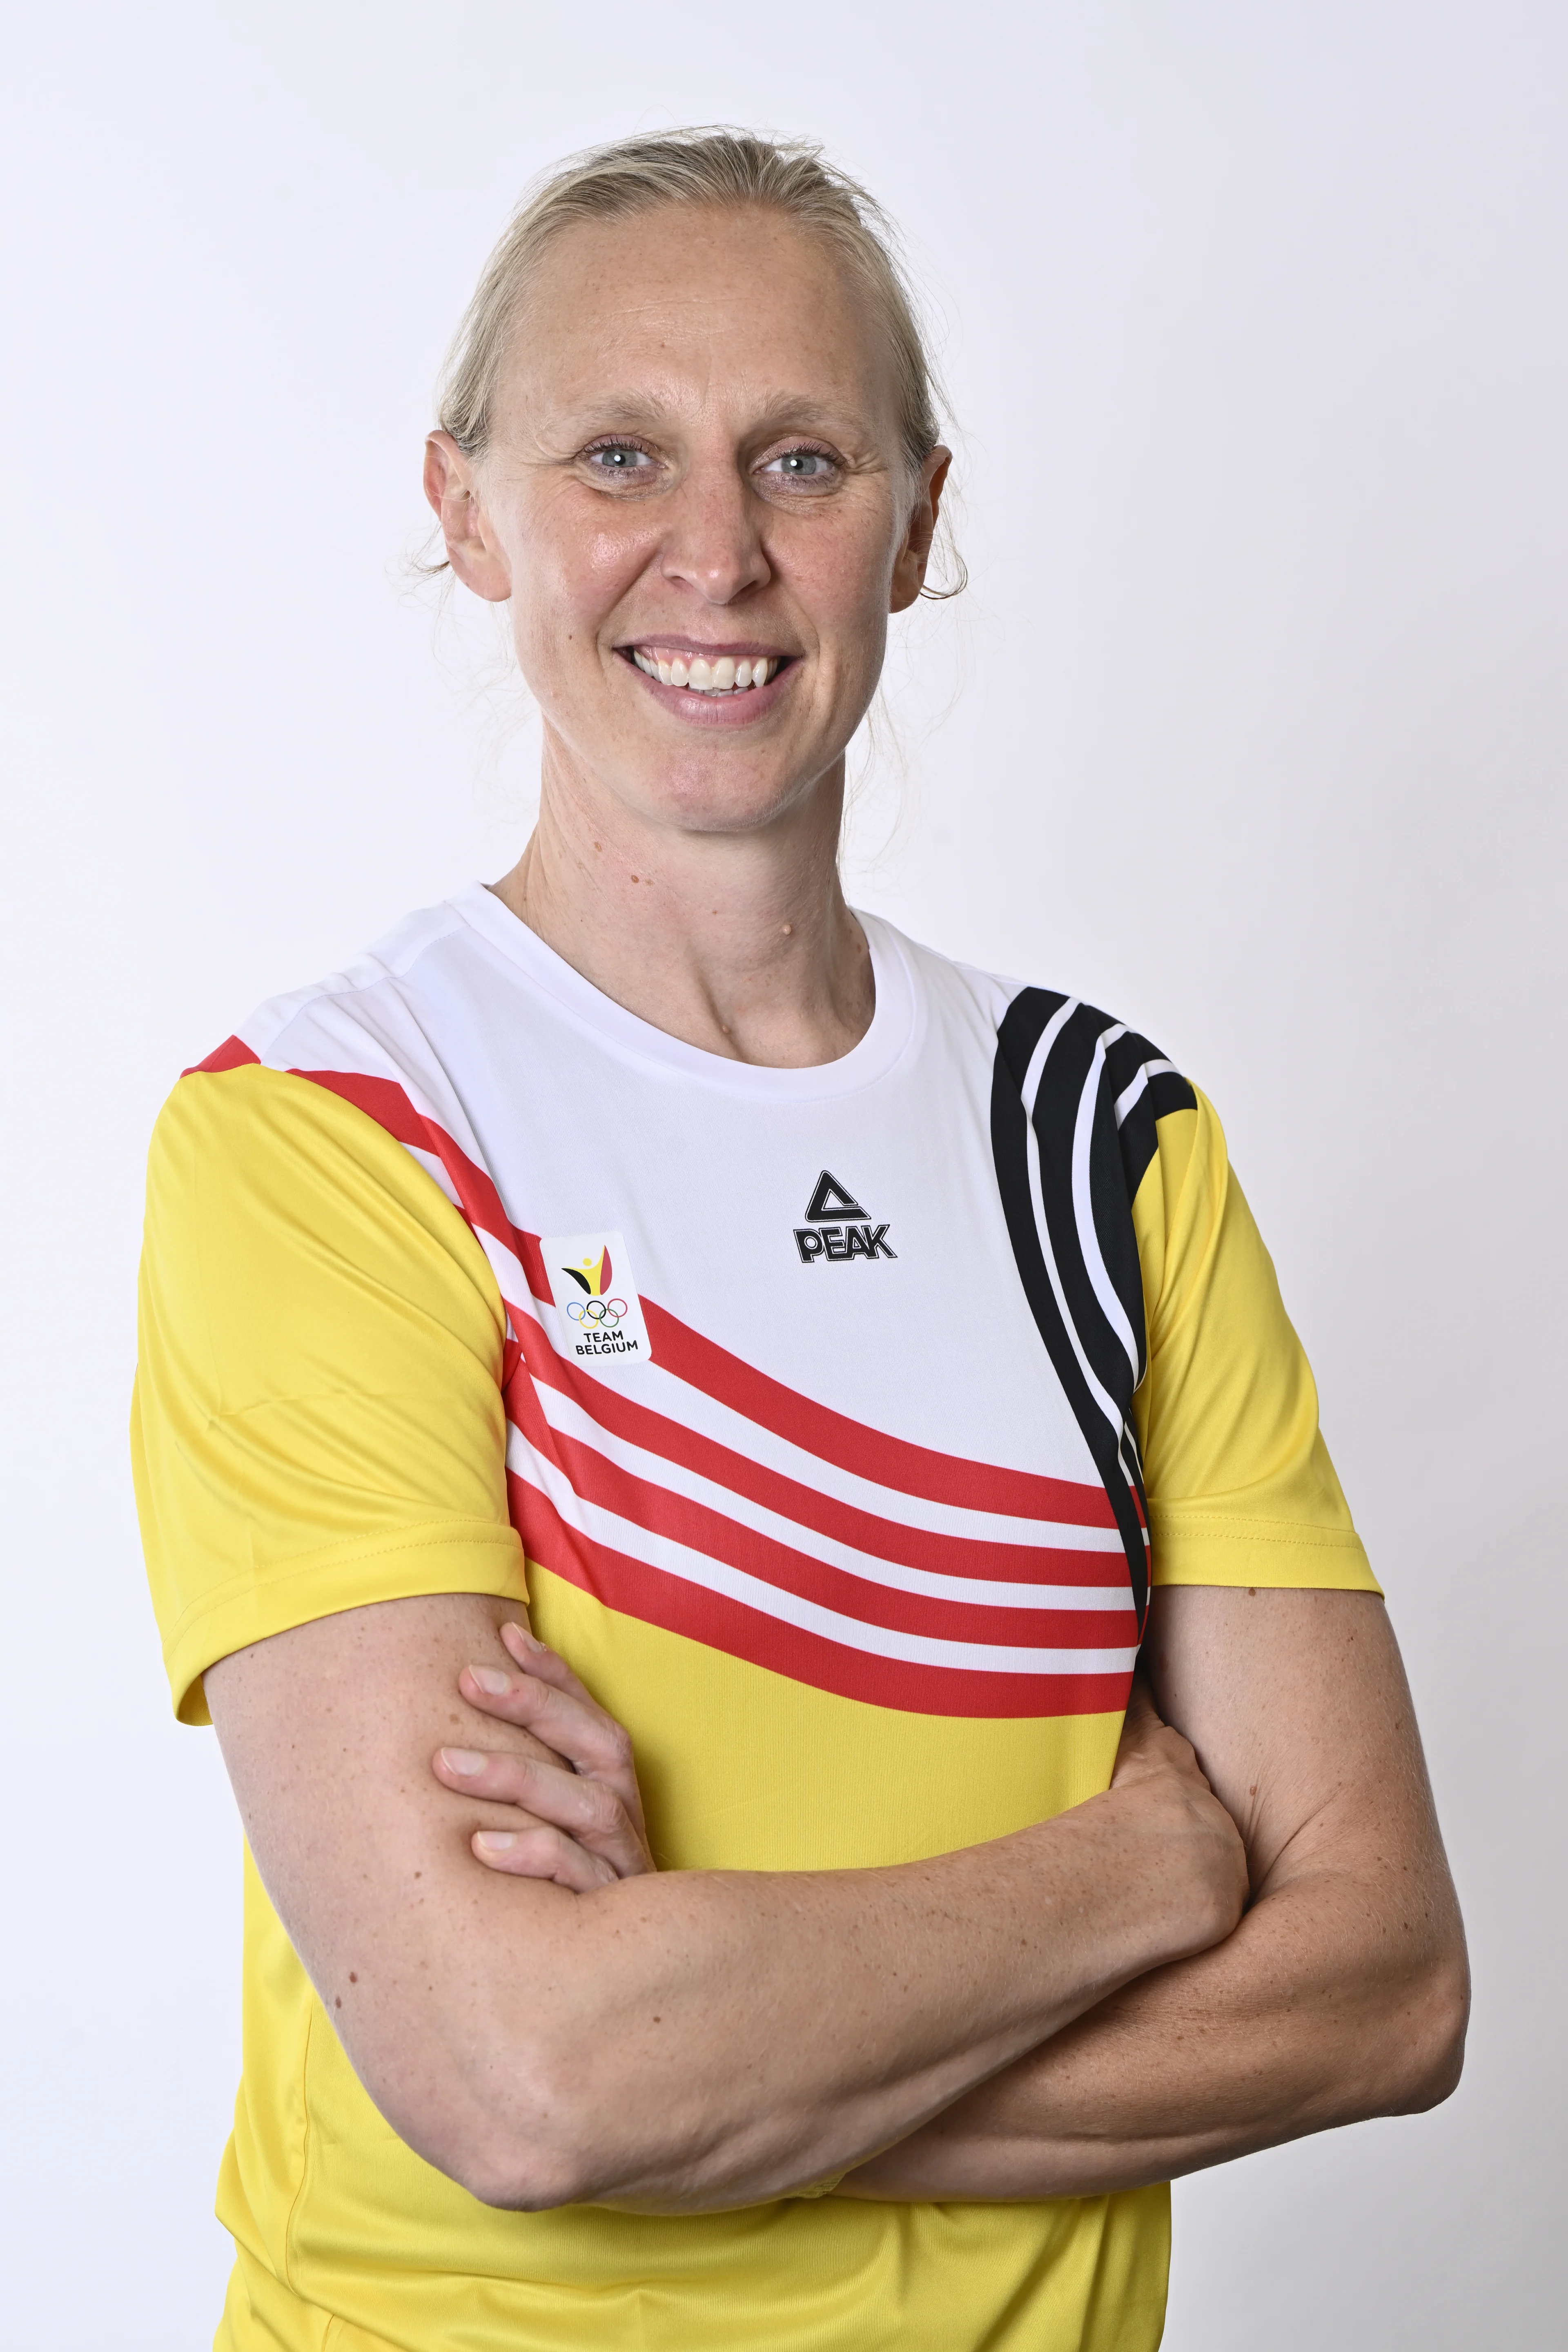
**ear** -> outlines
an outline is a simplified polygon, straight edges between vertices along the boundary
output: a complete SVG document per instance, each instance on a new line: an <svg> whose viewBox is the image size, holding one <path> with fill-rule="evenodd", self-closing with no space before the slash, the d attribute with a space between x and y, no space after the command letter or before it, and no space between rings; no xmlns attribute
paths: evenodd
<svg viewBox="0 0 1568 2352"><path fill-rule="evenodd" d="M894 562L889 605L890 612L900 612L915 602L923 585L940 509L941 497L952 459L952 452L939 444L924 461L906 534Z"/></svg>
<svg viewBox="0 0 1568 2352"><path fill-rule="evenodd" d="M504 602L511 593L510 565L482 507L473 465L450 434L441 430L427 436L423 476L426 495L439 520L449 562L457 578L486 601Z"/></svg>

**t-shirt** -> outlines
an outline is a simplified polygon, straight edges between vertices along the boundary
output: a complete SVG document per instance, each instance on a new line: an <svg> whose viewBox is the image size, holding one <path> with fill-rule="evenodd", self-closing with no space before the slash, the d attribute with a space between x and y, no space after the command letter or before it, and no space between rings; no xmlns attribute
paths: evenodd
<svg viewBox="0 0 1568 2352"><path fill-rule="evenodd" d="M147 1563L178 1716L204 1723L203 1669L237 1648L324 1614L405 1595L468 1591L516 1599L634 1738L655 1853L662 1868L814 1869L895 1864L994 1838L1078 1803L1108 1785L1151 1581L1376 1589L1320 1435L1314 1385L1208 1103L1149 1041L1077 999L959 966L865 915L877 999L866 1036L837 1063L787 1070L725 1061L658 1031L604 996L479 885L405 924L347 971L262 1008L171 1096L152 1146L133 1445ZM489 2209L402 2144L361 2086L247 1856L243 2075L218 2196L237 2258L218 2346L238 2352L735 2352L1139 2350L1160 2340L1168 2256L1168 2190L1002 2205L784 2198L723 2214L645 2218L589 2206L520 2214Z"/></svg>

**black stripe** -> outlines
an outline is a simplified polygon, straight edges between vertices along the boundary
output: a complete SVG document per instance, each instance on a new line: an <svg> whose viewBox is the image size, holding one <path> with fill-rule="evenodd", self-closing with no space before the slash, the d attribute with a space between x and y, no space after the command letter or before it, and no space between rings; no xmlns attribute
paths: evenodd
<svg viewBox="0 0 1568 2352"><path fill-rule="evenodd" d="M1189 1082L1176 1072L1163 1072L1152 1077L1122 1122L1119 1137L1121 1154L1126 1173L1127 1200L1133 1201L1157 1148L1156 1121L1172 1111L1196 1108L1196 1097ZM1120 1041L1106 1060L1110 1071L1114 1058L1117 1066L1110 1090L1112 1103L1134 1078L1143 1063L1166 1058L1146 1038L1131 1036ZM1124 1061L1120 1058L1122 1047L1131 1045L1134 1050Z"/></svg>
<svg viewBox="0 0 1568 2352"><path fill-rule="evenodd" d="M1146 1313L1141 1263L1130 1208L1131 1197L1114 1119L1114 1082L1102 1073L1095 1108L1089 1155L1089 1188L1091 1213L1101 1258L1133 1336L1138 1352L1135 1371L1124 1400L1121 1384L1128 1370L1125 1349L1118 1338L1115 1348L1115 1386L1106 1383L1125 1411L1133 1390L1142 1379L1147 1365Z"/></svg>
<svg viewBox="0 0 1568 2352"><path fill-rule="evenodd" d="M1033 1121L1037 1139L1041 1192L1051 1248L1069 1316L1094 1374L1124 1421L1140 1368L1130 1365L1125 1345L1101 1304L1087 1270L1086 1244L1100 1238L1080 1232L1072 1185L1075 1131L1086 1089L1093 1081L1098 1040L1113 1023L1095 1008L1080 1004L1070 1015L1051 1048L1035 1097ZM1113 1120L1108 1114L1109 1098L1101 1068L1092 1106L1090 1137L1091 1207L1096 1159L1101 1162L1100 1193L1121 1181ZM1140 1276L1135 1312L1128 1318L1136 1335L1144 1322ZM1129 1222L1123 1194L1121 1223Z"/></svg>
<svg viewBox="0 0 1568 2352"><path fill-rule="evenodd" d="M1101 1102L1097 1106L1091 1163L1091 1201L1102 1256L1138 1342L1138 1380L1141 1383L1147 1365L1146 1318L1140 1262L1130 1210L1157 1147L1156 1120L1169 1110L1195 1107L1195 1097L1188 1082L1173 1071L1152 1078L1118 1131L1115 1125L1114 1104L1148 1062L1165 1059L1158 1047L1138 1033L1127 1032L1107 1050Z"/></svg>
<svg viewBox="0 0 1568 2352"><path fill-rule="evenodd" d="M1079 1008L1068 1018L1047 1061L1047 1075L1051 1077L1059 1053L1065 1068L1078 1070L1079 1085L1052 1085L1043 1133L1037 1099L1036 1124L1047 1224L1060 1281L1085 1354L1124 1417L1121 1430L1113 1427L1087 1382L1052 1288L1037 1224L1029 1181L1026 1120L1021 1089L1029 1061L1047 1024L1067 1001L1058 993L1026 988L1014 1000L999 1027L992 1097L992 1138L999 1190L1020 1278L1048 1356L1107 1492L1121 1535L1140 1633L1147 1612L1147 1559L1140 1509L1142 1503L1142 1475L1126 1416L1133 1387L1133 1372L1089 1286L1071 1204L1071 1142L1078 1097L1106 1019ZM1121 1366L1117 1385L1105 1381L1100 1362L1109 1341ZM1090 1308L1095 1323L1091 1348L1080 1317ZM1061 1105L1070 1095L1071 1111L1065 1123L1065 1155ZM1143 1320L1141 1291L1135 1331ZM1130 1226L1130 1213L1123 1200L1122 1215Z"/></svg>

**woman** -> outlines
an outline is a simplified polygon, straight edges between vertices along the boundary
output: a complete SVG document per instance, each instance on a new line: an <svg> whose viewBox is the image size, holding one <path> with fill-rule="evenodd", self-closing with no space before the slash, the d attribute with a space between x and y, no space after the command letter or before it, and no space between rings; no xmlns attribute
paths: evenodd
<svg viewBox="0 0 1568 2352"><path fill-rule="evenodd" d="M846 906L836 873L846 749L876 688L889 619L921 592L947 469L917 323L871 202L807 150L697 132L626 143L566 168L519 216L490 263L459 340L426 476L457 578L510 614L545 736L539 827L510 875L412 919L349 971L265 1007L174 1091L153 1145L135 1439L145 1546L179 1715L216 1722L247 1830L245 2072L219 2200L237 2255L220 2345L381 2347L1154 2346L1162 2326L1171 2174L1332 2123L1432 2103L1458 2078L1464 1949L1392 1636L1317 1429L1315 1391L1206 1102L1148 1041L1072 998L959 967Z"/></svg>

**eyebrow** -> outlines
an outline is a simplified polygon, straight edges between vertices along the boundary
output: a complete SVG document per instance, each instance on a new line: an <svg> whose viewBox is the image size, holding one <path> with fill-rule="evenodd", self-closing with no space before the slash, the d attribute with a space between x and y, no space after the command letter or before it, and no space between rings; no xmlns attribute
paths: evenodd
<svg viewBox="0 0 1568 2352"><path fill-rule="evenodd" d="M868 421L853 408L831 408L806 394L781 392L765 400L757 412L753 430L763 434L793 426L875 443L876 435ZM635 393L610 393L573 406L559 421L566 433L614 430L616 425L656 431L668 427L673 415L668 405L650 399L645 390Z"/></svg>

